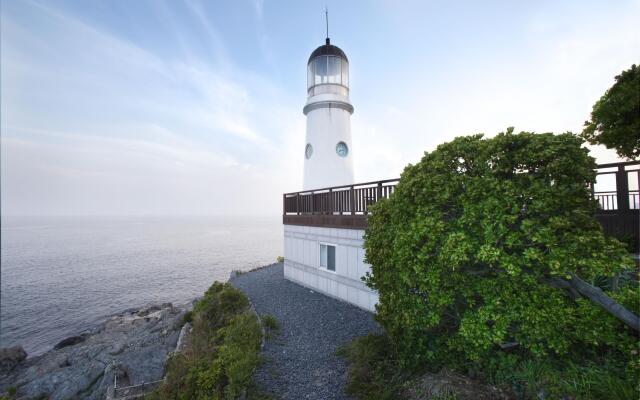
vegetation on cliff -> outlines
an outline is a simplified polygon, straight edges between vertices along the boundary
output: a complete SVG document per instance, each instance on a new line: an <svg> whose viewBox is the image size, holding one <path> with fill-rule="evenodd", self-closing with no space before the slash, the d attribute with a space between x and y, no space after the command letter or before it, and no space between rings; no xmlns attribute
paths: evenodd
<svg viewBox="0 0 640 400"><path fill-rule="evenodd" d="M250 311L248 298L237 289L228 284L215 282L195 305L190 318L193 325L193 330L188 347L185 351L173 355L167 362L166 382L148 397L152 399L233 399L243 396L251 398L252 374L259 362L259 351L262 338L262 330L256 315Z"/></svg>

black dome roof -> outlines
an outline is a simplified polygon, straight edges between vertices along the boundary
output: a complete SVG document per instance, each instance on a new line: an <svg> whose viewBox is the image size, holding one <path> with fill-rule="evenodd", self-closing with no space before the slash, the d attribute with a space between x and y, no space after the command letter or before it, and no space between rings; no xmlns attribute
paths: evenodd
<svg viewBox="0 0 640 400"><path fill-rule="evenodd" d="M308 63L309 63L315 58L319 56L325 56L330 55L335 56L339 56L343 58L348 61L346 54L338 47L330 44L329 38L326 39L326 44L319 47L314 50L310 55Z"/></svg>

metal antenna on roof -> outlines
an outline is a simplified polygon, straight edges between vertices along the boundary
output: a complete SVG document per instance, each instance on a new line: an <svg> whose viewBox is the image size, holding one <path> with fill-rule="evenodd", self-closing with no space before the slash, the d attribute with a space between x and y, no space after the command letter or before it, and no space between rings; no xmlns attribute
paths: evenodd
<svg viewBox="0 0 640 400"><path fill-rule="evenodd" d="M325 6L325 11L326 29L326 44L329 45L330 43L330 41L328 33L329 24L328 21L328 8L329 7Z"/></svg>

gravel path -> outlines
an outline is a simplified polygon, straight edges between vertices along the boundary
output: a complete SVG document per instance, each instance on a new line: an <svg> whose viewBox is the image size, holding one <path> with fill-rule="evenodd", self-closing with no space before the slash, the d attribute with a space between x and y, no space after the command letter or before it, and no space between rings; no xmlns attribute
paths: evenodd
<svg viewBox="0 0 640 400"><path fill-rule="evenodd" d="M277 336L267 341L262 354L265 360L254 376L258 384L265 390L284 400L289 399L349 399L342 389L346 379L346 363L335 354L337 347L358 336L379 330L378 325L374 322L372 314L356 307L313 291L284 279L282 263L278 263L261 269L232 278L229 282L249 296L260 316L271 314L278 320L280 327Z"/></svg>

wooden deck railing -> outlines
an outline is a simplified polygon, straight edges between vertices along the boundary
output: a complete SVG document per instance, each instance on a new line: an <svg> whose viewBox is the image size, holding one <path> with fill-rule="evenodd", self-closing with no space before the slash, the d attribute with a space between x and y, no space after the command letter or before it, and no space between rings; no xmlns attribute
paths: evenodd
<svg viewBox="0 0 640 400"><path fill-rule="evenodd" d="M399 179L385 180L288 193L283 195L283 220L284 224L362 229L366 228L366 218L370 206L382 198L388 198L394 191ZM591 189L593 197L599 202L600 207L596 213L596 217L603 227L605 233L620 237L631 236L638 240L638 226L640 215L640 160L619 163L597 165L597 182ZM613 187L606 190L598 190L598 186L605 185L608 178Z"/></svg>
<svg viewBox="0 0 640 400"><path fill-rule="evenodd" d="M631 245L631 251L638 253L640 249L640 161L627 162L598 165L597 177L595 187L591 187L594 198L598 201L600 206L595 215L602 227L605 234L613 236L626 241ZM605 190L598 190L600 185L604 185L608 182L610 187Z"/></svg>
<svg viewBox="0 0 640 400"><path fill-rule="evenodd" d="M614 176L615 190L610 190L596 191L598 183L592 189L592 193L595 199L599 201L600 207L598 213L604 213L612 211L619 211L638 210L640 207L640 196L639 192L640 182L640 161L630 161L630 162L603 164L598 165L597 178L605 178L609 176Z"/></svg>
<svg viewBox="0 0 640 400"><path fill-rule="evenodd" d="M303 214L348 215L366 215L368 212L368 207L376 202L380 199L389 197L393 192L399 179L390 179L351 185L340 186L283 194L283 214L288 215L292 214L299 215Z"/></svg>

